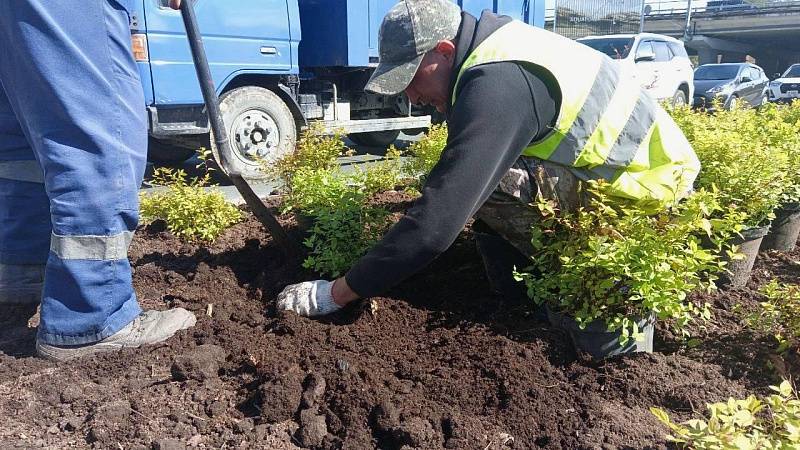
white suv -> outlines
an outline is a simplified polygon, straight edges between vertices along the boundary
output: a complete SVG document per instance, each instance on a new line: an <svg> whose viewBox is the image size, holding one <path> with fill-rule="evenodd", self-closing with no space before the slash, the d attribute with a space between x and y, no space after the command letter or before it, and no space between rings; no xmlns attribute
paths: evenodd
<svg viewBox="0 0 800 450"><path fill-rule="evenodd" d="M659 100L669 99L673 104L685 104L693 99L693 68L682 42L669 36L649 33L624 34L597 36L590 36L576 40L603 53L622 64L629 66L643 88L653 97Z"/></svg>
<svg viewBox="0 0 800 450"><path fill-rule="evenodd" d="M800 99L800 64L794 64L788 68L784 74L773 81L769 83L769 96L772 101L781 102L787 102L796 99Z"/></svg>

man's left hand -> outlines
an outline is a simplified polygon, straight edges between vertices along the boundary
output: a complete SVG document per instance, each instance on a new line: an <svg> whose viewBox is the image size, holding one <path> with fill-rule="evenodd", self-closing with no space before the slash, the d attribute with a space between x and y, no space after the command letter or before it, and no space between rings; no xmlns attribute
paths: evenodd
<svg viewBox="0 0 800 450"><path fill-rule="evenodd" d="M176 10L180 9L181 3L182 0L169 0L169 5L172 9L176 9Z"/></svg>

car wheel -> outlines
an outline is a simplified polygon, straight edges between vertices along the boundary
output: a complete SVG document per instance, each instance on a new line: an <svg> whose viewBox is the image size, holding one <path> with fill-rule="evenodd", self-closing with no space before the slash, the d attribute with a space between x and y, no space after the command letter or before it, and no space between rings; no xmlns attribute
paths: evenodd
<svg viewBox="0 0 800 450"><path fill-rule="evenodd" d="M212 138L212 152L216 161L220 162L220 152L225 151L226 159L233 168L249 179L265 179L268 175L262 168L294 149L297 135L296 123L290 110L280 97L266 88L251 86L244 86L224 93L220 98L220 109L229 140L228 149L219 149Z"/></svg>
<svg viewBox="0 0 800 450"><path fill-rule="evenodd" d="M681 90L677 90L679 91L676 91L671 100L672 106L678 107L685 106L687 103L686 94Z"/></svg>
<svg viewBox="0 0 800 450"><path fill-rule="evenodd" d="M762 95L761 100L759 106L761 106L765 105L769 103L769 99L768 95L764 94L766 95Z"/></svg>
<svg viewBox="0 0 800 450"><path fill-rule="evenodd" d="M732 110L736 109L739 105L739 99L737 96L733 95L729 98L728 103L727 110Z"/></svg>

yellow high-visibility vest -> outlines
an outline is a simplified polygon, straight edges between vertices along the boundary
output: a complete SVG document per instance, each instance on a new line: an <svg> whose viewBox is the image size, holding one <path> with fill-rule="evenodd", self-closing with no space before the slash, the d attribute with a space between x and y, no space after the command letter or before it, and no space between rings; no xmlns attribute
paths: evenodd
<svg viewBox="0 0 800 450"><path fill-rule="evenodd" d="M603 179L609 182L609 195L640 201L653 206L667 206L689 193L700 168L700 162L683 134L665 110L641 88L633 75L606 55L562 36L514 20L491 34L468 55L458 74L456 85L465 71L471 67L494 62L517 62L541 68L549 72L557 82L562 99L555 125L543 139L533 143L523 151L523 155L535 157L568 166L581 180ZM458 93L454 91L451 102L455 103Z"/></svg>

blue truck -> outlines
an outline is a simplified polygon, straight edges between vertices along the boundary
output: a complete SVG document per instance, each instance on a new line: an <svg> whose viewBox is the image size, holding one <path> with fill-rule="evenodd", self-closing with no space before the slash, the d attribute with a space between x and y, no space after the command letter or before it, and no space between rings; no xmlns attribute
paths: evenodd
<svg viewBox="0 0 800 450"><path fill-rule="evenodd" d="M358 144L383 146L393 142L402 130L411 133L420 132L430 124L430 115L411 106L404 95L389 97L366 93L362 89L378 62L378 30L383 17L397 0L192 0L194 5L220 102L220 107L231 142L229 160L248 178L261 178L260 163L268 162L294 146L298 132L317 120L325 130L341 130ZM201 146L209 146L218 158L218 151L209 140L209 126L180 13L169 8L166 0L139 0L131 15L131 29L134 54L139 66L149 117L149 156L151 160L176 161L187 159ZM487 8L537 26L544 24L544 0L456 0L461 8L475 15Z"/></svg>

